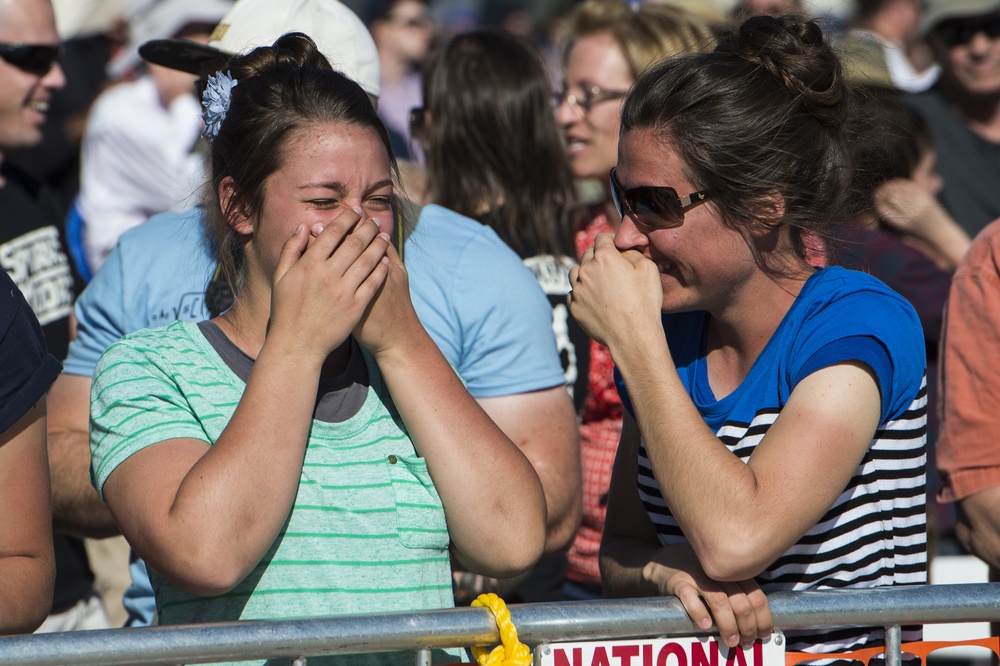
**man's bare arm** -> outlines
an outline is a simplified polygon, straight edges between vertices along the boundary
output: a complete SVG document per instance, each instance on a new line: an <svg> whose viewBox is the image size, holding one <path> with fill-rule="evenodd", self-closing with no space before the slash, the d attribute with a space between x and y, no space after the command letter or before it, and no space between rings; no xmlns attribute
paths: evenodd
<svg viewBox="0 0 1000 666"><path fill-rule="evenodd" d="M956 535L960 542L971 552L989 564L992 568L1000 568L1000 486L992 486L964 498L956 504L957 512Z"/></svg>
<svg viewBox="0 0 1000 666"><path fill-rule="evenodd" d="M48 394L48 453L52 490L53 523L55 530L81 537L103 538L118 535L119 530L110 513L90 483L89 413L91 377L64 373L56 379Z"/></svg>
<svg viewBox="0 0 1000 666"><path fill-rule="evenodd" d="M487 413L528 458L541 482L546 500L547 514L545 553L561 552L570 545L578 527L582 510L581 467L578 426L572 402L565 387L559 386L550 389L498 397L476 399Z"/></svg>

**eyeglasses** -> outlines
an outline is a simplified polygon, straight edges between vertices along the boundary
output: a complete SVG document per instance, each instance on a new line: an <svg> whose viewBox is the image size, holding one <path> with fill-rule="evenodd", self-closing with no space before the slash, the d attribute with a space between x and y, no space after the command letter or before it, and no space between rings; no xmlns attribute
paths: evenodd
<svg viewBox="0 0 1000 666"><path fill-rule="evenodd" d="M411 137L418 140L422 140L426 132L425 107L414 107L409 112L408 118Z"/></svg>
<svg viewBox="0 0 1000 666"><path fill-rule="evenodd" d="M642 231L649 232L660 229L674 228L683 225L685 211L705 202L709 196L708 191L698 191L680 198L674 188L662 186L647 186L625 190L616 178L616 169L612 168L610 172L611 191L613 202L620 216L624 218L627 213Z"/></svg>
<svg viewBox="0 0 1000 666"><path fill-rule="evenodd" d="M595 85L584 91L582 95L571 94L565 89L555 92L552 99L553 108L559 108L565 100L572 107L579 107L585 114L590 112L593 106L599 103L610 100L623 98L628 95L628 90L603 90L599 87Z"/></svg>
<svg viewBox="0 0 1000 666"><path fill-rule="evenodd" d="M42 45L22 44L0 43L0 59L25 72L38 76L43 76L49 72L60 55L61 47L57 45Z"/></svg>
<svg viewBox="0 0 1000 666"><path fill-rule="evenodd" d="M974 22L946 21L937 26L934 30L934 34L946 45L950 48L966 44L972 40L978 33L983 32L991 39L1000 38L1000 14L985 20Z"/></svg>

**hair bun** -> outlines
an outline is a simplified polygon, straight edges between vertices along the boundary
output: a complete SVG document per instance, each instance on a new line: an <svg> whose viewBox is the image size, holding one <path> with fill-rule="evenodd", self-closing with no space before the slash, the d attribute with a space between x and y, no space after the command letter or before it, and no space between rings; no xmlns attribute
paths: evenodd
<svg viewBox="0 0 1000 666"><path fill-rule="evenodd" d="M760 66L782 85L793 99L799 99L803 109L812 115L821 123L836 126L842 125L848 116L848 92L838 57L824 37L821 29L816 22L797 15L786 15L781 17L755 16L742 23L737 30L721 39L717 51L734 55Z"/></svg>
<svg viewBox="0 0 1000 666"><path fill-rule="evenodd" d="M281 67L300 68L306 65L321 69L332 69L329 62L312 39L303 33L291 32L281 36L270 46L258 48L243 56L236 56L229 65L243 76L238 78L248 78L268 74Z"/></svg>

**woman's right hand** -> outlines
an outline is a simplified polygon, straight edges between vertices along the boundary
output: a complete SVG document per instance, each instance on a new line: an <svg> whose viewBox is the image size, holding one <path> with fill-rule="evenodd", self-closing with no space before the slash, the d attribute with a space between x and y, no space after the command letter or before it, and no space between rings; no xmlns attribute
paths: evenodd
<svg viewBox="0 0 1000 666"><path fill-rule="evenodd" d="M719 582L708 577L704 572L692 548L685 543L661 548L643 570L643 578L655 585L660 595L677 597L693 621L703 629L709 628L714 620L722 641L727 647L748 646L756 639L765 639L772 633L774 624L766 596L753 579L733 582Z"/></svg>
<svg viewBox="0 0 1000 666"><path fill-rule="evenodd" d="M316 224L311 230L300 225L283 246L273 279L268 337L279 336L297 340L300 351L322 363L330 353L344 342L358 324L386 279L390 263L385 253L391 241L375 221L347 208L323 228Z"/></svg>

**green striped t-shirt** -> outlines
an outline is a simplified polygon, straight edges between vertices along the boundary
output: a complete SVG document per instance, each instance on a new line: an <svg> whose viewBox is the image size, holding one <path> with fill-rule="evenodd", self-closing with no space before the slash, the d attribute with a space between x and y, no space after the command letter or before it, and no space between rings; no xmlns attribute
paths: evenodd
<svg viewBox="0 0 1000 666"><path fill-rule="evenodd" d="M364 353L371 383L360 411L344 422L331 423L313 420L296 499L287 523L259 565L233 590L215 597L198 596L175 586L150 569L161 624L312 617L453 607L448 533L442 504L423 459L417 456L372 358ZM92 480L101 497L106 479L126 458L147 446L175 438L193 438L212 443L218 439L241 398L246 385L227 366L193 322L176 322L162 329L138 331L109 348L99 362L93 378L91 417ZM400 655L396 663L412 663L413 655Z"/></svg>

